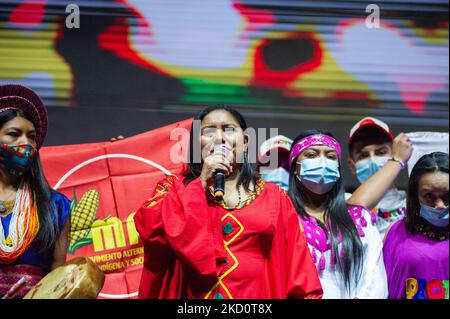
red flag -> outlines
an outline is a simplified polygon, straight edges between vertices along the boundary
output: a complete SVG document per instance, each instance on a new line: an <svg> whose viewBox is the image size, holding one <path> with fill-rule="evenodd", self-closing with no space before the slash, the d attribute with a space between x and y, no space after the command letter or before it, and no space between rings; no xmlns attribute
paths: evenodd
<svg viewBox="0 0 450 319"><path fill-rule="evenodd" d="M78 256L88 256L105 272L106 281L98 298L137 298L143 260L143 245L135 228L133 218L135 210L149 197L156 183L166 174L180 174L184 171L189 139L189 132L193 119L183 121L118 141L48 147L43 147L40 152L46 178L51 186L72 200L71 211L71 235L69 242L68 260Z"/></svg>

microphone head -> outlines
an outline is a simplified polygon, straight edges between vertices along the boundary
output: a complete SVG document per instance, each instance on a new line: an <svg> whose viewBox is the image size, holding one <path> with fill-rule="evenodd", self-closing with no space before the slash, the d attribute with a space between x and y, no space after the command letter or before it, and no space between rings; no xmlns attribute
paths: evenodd
<svg viewBox="0 0 450 319"><path fill-rule="evenodd" d="M224 192L221 190L215 190L214 193L214 197L216 201L216 202L220 202L222 201L224 196Z"/></svg>
<svg viewBox="0 0 450 319"><path fill-rule="evenodd" d="M225 189L225 175L223 172L217 171L214 176L214 194L213 194L216 201L216 202L220 202L223 200Z"/></svg>

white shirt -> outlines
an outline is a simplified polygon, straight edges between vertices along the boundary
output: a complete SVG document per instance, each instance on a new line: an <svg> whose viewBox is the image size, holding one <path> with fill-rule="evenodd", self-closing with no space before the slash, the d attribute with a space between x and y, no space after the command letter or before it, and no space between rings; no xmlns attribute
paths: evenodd
<svg viewBox="0 0 450 319"><path fill-rule="evenodd" d="M382 250L382 239L375 225L372 224L370 214L366 209L363 209L362 215L366 222L366 226L360 227L364 233L364 236L360 237L363 245L363 258L361 276L357 284L352 286L350 294L346 289L344 281L340 272L338 271L336 266L331 265L331 249L324 252L326 263L325 269L320 271L319 262L321 253L316 250L317 257L315 262L319 275L324 294L323 299L386 299L388 295L387 277L384 265ZM315 247L308 242L308 245L312 254ZM355 222L361 225L361 221ZM340 250L343 244L339 244ZM304 233L308 236L307 232Z"/></svg>
<svg viewBox="0 0 450 319"><path fill-rule="evenodd" d="M389 225L396 221L404 218L406 211L406 192L395 188L388 191L378 204L373 210L376 215L377 213L377 221L376 225L382 239L384 239L387 228L388 229ZM345 199L348 200L353 194L345 193Z"/></svg>
<svg viewBox="0 0 450 319"><path fill-rule="evenodd" d="M388 229L389 225L396 221L404 218L406 211L406 192L395 188L390 190L389 190L383 198L378 204L375 209L377 214L377 227L380 233L382 239L384 239L387 228ZM380 214L384 214L388 217L381 217Z"/></svg>

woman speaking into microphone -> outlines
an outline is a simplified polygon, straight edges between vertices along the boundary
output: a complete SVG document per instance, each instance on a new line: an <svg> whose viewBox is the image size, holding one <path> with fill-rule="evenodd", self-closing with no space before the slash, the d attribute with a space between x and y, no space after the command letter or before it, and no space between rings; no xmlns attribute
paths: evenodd
<svg viewBox="0 0 450 319"><path fill-rule="evenodd" d="M158 183L152 195L135 214L136 227L144 242L145 256L139 298L203 298L207 299L302 298L321 298L322 289L294 208L287 194L277 185L263 182L254 172L247 155L249 138L245 132L247 125L242 115L235 110L226 106L213 106L201 111L194 119L200 122L200 132L194 131L195 121L191 130L189 168L184 176L168 176ZM225 174L224 193L217 192L218 185L215 181L218 172ZM193 151L201 148L201 157Z"/></svg>

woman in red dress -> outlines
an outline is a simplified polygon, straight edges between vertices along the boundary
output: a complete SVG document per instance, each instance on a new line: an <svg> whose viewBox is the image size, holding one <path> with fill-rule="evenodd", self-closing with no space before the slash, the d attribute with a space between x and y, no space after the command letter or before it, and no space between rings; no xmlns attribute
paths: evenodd
<svg viewBox="0 0 450 319"><path fill-rule="evenodd" d="M205 109L195 118L200 124L200 136L191 130L189 170L184 177L168 176L159 183L150 199L144 203L135 216L136 227L144 242L145 252L144 266L140 288L140 298L204 298L208 299L257 298L322 298L322 288L295 210L287 194L275 184L265 183L255 175L247 156L249 138L245 131L247 127L244 119L238 112L226 106L216 106ZM225 192L222 200L216 201L213 195L214 174L219 170L225 174ZM201 156L195 162L195 149L201 149Z"/></svg>

